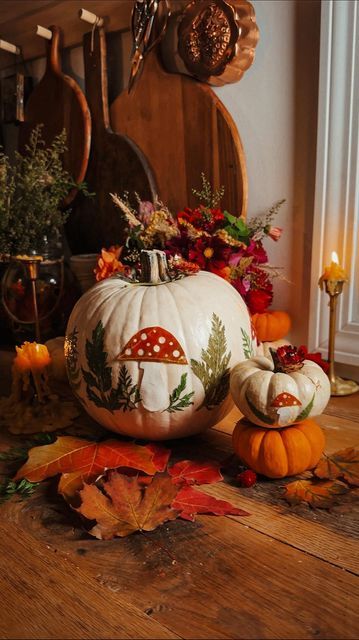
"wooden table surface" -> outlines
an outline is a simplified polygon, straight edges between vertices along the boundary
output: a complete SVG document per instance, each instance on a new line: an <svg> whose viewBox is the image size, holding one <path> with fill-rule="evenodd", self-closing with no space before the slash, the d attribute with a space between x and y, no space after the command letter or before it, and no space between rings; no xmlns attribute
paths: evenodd
<svg viewBox="0 0 359 640"><path fill-rule="evenodd" d="M0 581L1 589L0 638L72 639L77 638L180 638L287 639L322 638L334 640L359 637L358 524L358 509L348 505L328 511L312 510L306 506L290 507L279 497L281 481L261 481L249 489L239 489L235 484L221 483L200 488L220 498L227 499L251 513L247 518L199 516L194 524L180 519L168 523L149 534L134 534L126 538L102 541L89 537L49 485L44 483L31 498L20 502L13 499L0 507ZM319 420L325 431L328 452L359 444L359 393L352 397L333 399ZM205 434L176 444L177 450L193 459L199 456L220 460L231 453L231 432L239 413L235 409L224 421ZM2 432L0 450L8 446L9 436Z"/></svg>

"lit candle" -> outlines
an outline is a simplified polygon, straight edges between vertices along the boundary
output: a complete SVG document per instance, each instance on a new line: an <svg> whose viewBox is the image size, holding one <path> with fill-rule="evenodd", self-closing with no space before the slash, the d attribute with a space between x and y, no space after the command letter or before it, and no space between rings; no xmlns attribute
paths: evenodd
<svg viewBox="0 0 359 640"><path fill-rule="evenodd" d="M331 255L332 260L330 266L326 266L324 269L324 273L321 276L319 280L319 284L321 287L324 281L333 281L331 282L337 281L348 282L348 276L345 270L341 266L336 252L334 250Z"/></svg>
<svg viewBox="0 0 359 640"><path fill-rule="evenodd" d="M17 353L14 359L14 367L20 372L26 372L30 371L32 372L44 370L51 361L50 355L46 346L35 342L31 343L25 341L21 347L16 347L16 351Z"/></svg>

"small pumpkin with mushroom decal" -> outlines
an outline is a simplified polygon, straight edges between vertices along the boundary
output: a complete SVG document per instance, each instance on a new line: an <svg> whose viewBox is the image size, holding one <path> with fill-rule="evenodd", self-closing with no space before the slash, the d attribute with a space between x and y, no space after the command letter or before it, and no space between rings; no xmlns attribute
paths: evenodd
<svg viewBox="0 0 359 640"><path fill-rule="evenodd" d="M232 369L230 384L232 396L236 404L244 416L257 425L268 428L277 428L301 422L310 417L316 416L322 413L330 399L330 384L327 376L321 367L312 361L305 359L303 354L295 347L288 345L275 350L271 349L272 359L261 356L257 356L239 364Z"/></svg>
<svg viewBox="0 0 359 640"><path fill-rule="evenodd" d="M253 352L250 317L246 306L238 292L222 278L206 271L176 279L169 275L164 252L154 250L141 252L142 269L141 282L134 282L117 275L100 282L85 293L76 305L69 320L65 344L65 353L69 378L73 390L89 414L98 422L109 429L132 437L156 440L182 437L201 432L223 418L234 405L229 392L230 369Z"/></svg>

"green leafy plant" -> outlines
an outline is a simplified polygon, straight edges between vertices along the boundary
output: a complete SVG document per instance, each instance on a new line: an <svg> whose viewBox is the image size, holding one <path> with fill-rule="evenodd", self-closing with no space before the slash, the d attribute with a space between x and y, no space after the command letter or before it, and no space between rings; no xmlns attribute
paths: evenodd
<svg viewBox="0 0 359 640"><path fill-rule="evenodd" d="M226 353L227 345L224 325L217 315L213 313L211 332L209 337L207 349L202 349L201 355L202 360L199 362L191 358L191 367L196 376L201 380L205 393L204 399L198 410L205 407L210 410L224 401L228 393L229 387L229 364L232 352Z"/></svg>
<svg viewBox="0 0 359 640"><path fill-rule="evenodd" d="M1 504L13 497L15 495L19 496L22 499L29 497L33 494L39 484L38 482L33 483L24 478L18 481L15 481L8 478L4 478L0 483L0 504Z"/></svg>
<svg viewBox="0 0 359 640"><path fill-rule="evenodd" d="M194 391L185 394L181 397L182 392L185 391L186 386L187 382L187 373L183 373L181 377L180 383L169 396L169 406L165 411L172 413L178 411L182 411L186 408L193 404L192 398L194 395Z"/></svg>
<svg viewBox="0 0 359 640"><path fill-rule="evenodd" d="M112 388L112 368L107 365L107 360L108 354L104 350L104 338L105 330L101 321L99 321L92 333L92 341L86 340L86 355L89 372L82 368L82 373L87 386L86 389L88 398L98 407L105 408L111 412L117 410L130 411L136 408L136 405L142 400L137 385L133 384L132 378L124 364L121 368L119 374L118 384L116 388Z"/></svg>
<svg viewBox="0 0 359 640"><path fill-rule="evenodd" d="M61 203L71 190L76 188L89 196L84 183L76 184L71 176L63 167L62 161L63 155L66 150L66 131L55 137L51 145L46 148L42 135L42 126L38 125L32 132L25 156L16 151L12 164L4 153L0 153L0 254L13 254L26 253L33 249L41 248L44 236L52 235L61 228L67 217L68 213L61 209Z"/></svg>

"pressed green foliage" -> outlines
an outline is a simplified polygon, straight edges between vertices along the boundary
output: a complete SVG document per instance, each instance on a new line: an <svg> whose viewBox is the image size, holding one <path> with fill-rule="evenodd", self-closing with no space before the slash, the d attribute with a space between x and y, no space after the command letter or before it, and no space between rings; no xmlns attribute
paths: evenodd
<svg viewBox="0 0 359 640"><path fill-rule="evenodd" d="M194 373L200 380L204 388L205 394L204 400L198 409L205 407L210 410L224 401L229 391L229 364L231 356L231 352L227 353L227 344L224 325L217 315L213 313L211 331L208 342L207 349L202 349L201 356L201 361L191 360L191 366Z"/></svg>
<svg viewBox="0 0 359 640"><path fill-rule="evenodd" d="M241 327L242 340L244 355L246 359L252 358L254 354L253 349L252 343L250 337L246 331Z"/></svg>
<svg viewBox="0 0 359 640"><path fill-rule="evenodd" d="M315 392L310 402L308 404L297 417L296 420L297 421L302 421L306 419L309 415L313 407L314 402L315 398Z"/></svg>
<svg viewBox="0 0 359 640"><path fill-rule="evenodd" d="M169 396L169 406L165 411L172 413L178 411L182 411L186 408L193 404L192 399L194 395L194 391L188 393L181 396L182 392L184 392L186 387L187 381L187 373L183 373L181 377L180 383Z"/></svg>
<svg viewBox="0 0 359 640"><path fill-rule="evenodd" d="M122 366L119 373L118 383L116 388L112 388L112 369L107 364L108 353L104 351L104 337L105 331L102 322L99 321L92 333L92 341L86 339L86 356L89 372L82 367L82 372L86 385L87 396L95 405L101 408L105 408L112 412L116 410L130 411L136 408L136 406L141 400L139 389L133 382L131 377L125 365Z"/></svg>
<svg viewBox="0 0 359 640"><path fill-rule="evenodd" d="M267 424L272 425L276 422L274 420L260 411L251 401L249 398L248 394L246 394L246 400L249 407L253 414L259 419L263 422Z"/></svg>

